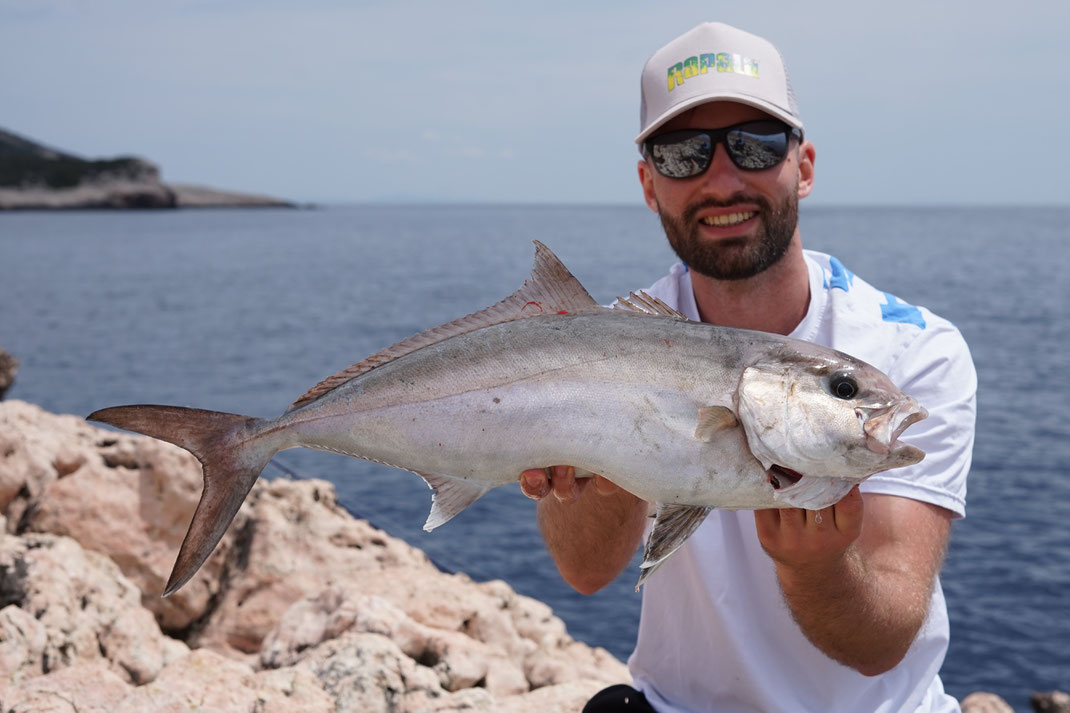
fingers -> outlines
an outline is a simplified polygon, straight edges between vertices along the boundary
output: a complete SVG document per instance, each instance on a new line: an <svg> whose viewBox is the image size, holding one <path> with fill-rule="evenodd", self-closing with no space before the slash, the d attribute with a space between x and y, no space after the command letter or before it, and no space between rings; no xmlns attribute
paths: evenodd
<svg viewBox="0 0 1070 713"><path fill-rule="evenodd" d="M758 538L763 545L767 542L772 541L773 537L777 534L780 528L780 510L774 508L754 511L755 520Z"/></svg>
<svg viewBox="0 0 1070 713"><path fill-rule="evenodd" d="M848 494L831 508L834 514L835 525L837 530L847 533L853 533L856 537L861 530L863 515L863 501L859 486L855 485Z"/></svg>
<svg viewBox="0 0 1070 713"><path fill-rule="evenodd" d="M520 480L522 491L527 497L537 500L541 500L552 493L558 501L564 503L573 501L578 498L585 483L578 483L575 477L575 469L570 466L552 466L545 469L531 469L523 471L520 476Z"/></svg>
<svg viewBox="0 0 1070 713"><path fill-rule="evenodd" d="M530 469L522 472L519 479L522 491L526 497L536 500L540 500L548 495L550 491L550 480L546 469Z"/></svg>
<svg viewBox="0 0 1070 713"><path fill-rule="evenodd" d="M758 510L754 515L758 539L767 553L779 564L797 566L820 564L841 556L859 536L862 528L863 510L862 497L856 485L839 503L820 510L808 510L797 508Z"/></svg>
<svg viewBox="0 0 1070 713"><path fill-rule="evenodd" d="M519 479L523 493L528 497L539 501L552 493L559 502L570 503L578 499L589 483L593 481L596 492L601 495L609 495L619 490L618 486L602 476L596 474L592 477L576 478L575 469L571 466L552 466L545 469L529 469L522 472Z"/></svg>
<svg viewBox="0 0 1070 713"><path fill-rule="evenodd" d="M552 475L550 484L552 493L557 500L562 503L570 503L578 498L586 482L578 482L575 476L575 469L571 466L553 466L548 469Z"/></svg>

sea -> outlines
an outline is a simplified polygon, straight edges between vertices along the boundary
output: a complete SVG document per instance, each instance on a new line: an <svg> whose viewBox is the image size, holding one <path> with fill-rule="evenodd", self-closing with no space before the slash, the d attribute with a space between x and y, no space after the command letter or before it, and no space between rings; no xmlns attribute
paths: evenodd
<svg viewBox="0 0 1070 713"><path fill-rule="evenodd" d="M106 406L131 403L168 403L263 416L274 416L317 381L404 337L498 301L520 285L529 272L535 238L551 247L600 303L657 280L674 261L657 220L644 206L520 205L348 205L298 209L222 209L128 212L32 212L0 214L0 346L22 362L9 398L33 402L51 411L84 415ZM904 301L925 306L956 324L970 345L979 376L977 436L965 518L955 522L942 580L951 616L951 645L941 673L946 689L958 698L977 690L993 691L1026 712L1031 691L1070 688L1070 223L1070 207L830 207L802 205L800 219L805 246L834 254L853 272ZM282 452L265 472L267 477L323 478L334 482L344 507L427 552L442 569L465 572L477 580L499 579L553 607L574 637L626 659L635 639L639 610L635 567L597 595L581 596L561 581L534 524L534 505L514 486L499 488L432 534L421 531L431 498L422 480L410 473L327 453L297 450Z"/></svg>

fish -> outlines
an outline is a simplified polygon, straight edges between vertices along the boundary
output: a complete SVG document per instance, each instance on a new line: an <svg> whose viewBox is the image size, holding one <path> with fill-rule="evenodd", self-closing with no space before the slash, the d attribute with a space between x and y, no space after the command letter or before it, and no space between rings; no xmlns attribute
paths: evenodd
<svg viewBox="0 0 1070 713"><path fill-rule="evenodd" d="M925 453L898 438L908 426L927 417L927 411L876 368L842 352L780 335L694 322L643 292L600 306L548 247L535 240L534 266L521 288L497 304L407 338L319 382L274 419L166 405L126 405L97 410L86 418L169 442L190 451L203 466L203 491L162 596L172 594L193 577L218 543L263 469L278 451L299 447L329 451L410 471L425 479L433 494L425 531L441 526L493 488L515 482L524 469L573 464L581 478L597 473L656 507L641 566L640 585L687 540L712 509L825 508L874 473L918 463Z"/></svg>

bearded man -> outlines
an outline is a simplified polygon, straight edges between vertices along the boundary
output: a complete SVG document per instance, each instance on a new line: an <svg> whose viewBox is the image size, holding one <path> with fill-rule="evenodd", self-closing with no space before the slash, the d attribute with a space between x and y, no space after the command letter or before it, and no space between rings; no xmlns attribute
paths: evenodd
<svg viewBox="0 0 1070 713"><path fill-rule="evenodd" d="M814 189L816 150L806 137L781 54L767 40L723 24L706 22L674 40L650 57L642 72L638 174L646 204L657 213L680 262L647 291L693 320L788 335L838 349L875 365L929 410L929 418L912 428L906 439L928 454L918 465L876 474L826 510L715 511L644 587L638 641L629 662L634 685L609 688L590 701L584 711L657 711L661 713L859 713L864 711L946 713L960 708L944 691L938 673L949 643L948 616L938 577L953 520L965 515L965 487L974 435L976 377L968 347L948 321L868 285L832 256L802 249L797 204ZM580 592L592 594L626 569L648 526L649 504L600 477L576 480L573 468L564 465L521 473L523 491L536 500L539 527L563 577Z"/></svg>

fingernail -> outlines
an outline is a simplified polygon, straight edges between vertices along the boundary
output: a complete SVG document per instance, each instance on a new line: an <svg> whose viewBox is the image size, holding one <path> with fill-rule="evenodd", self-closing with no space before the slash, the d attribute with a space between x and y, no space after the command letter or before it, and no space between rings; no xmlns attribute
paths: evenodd
<svg viewBox="0 0 1070 713"><path fill-rule="evenodd" d="M526 496L534 500L538 500L544 497L548 494L548 488L544 479L537 476L525 475L522 490Z"/></svg>

